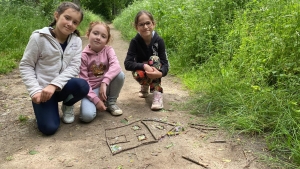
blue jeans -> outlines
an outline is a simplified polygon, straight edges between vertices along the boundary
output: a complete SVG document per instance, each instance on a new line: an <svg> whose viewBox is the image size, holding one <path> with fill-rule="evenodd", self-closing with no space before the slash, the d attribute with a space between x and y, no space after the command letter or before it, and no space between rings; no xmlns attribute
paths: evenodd
<svg viewBox="0 0 300 169"><path fill-rule="evenodd" d="M84 79L76 78L71 78L63 88L61 91L56 91L48 101L43 103L37 104L32 102L33 107L37 122L38 129L44 134L47 135L51 135L55 133L58 129L60 124L60 118L59 113L58 102L64 101L63 102L63 104L67 106L71 106L73 105L87 95L89 91L89 85Z"/></svg>
<svg viewBox="0 0 300 169"><path fill-rule="evenodd" d="M106 95L107 95L107 99L106 106L116 104L116 102L122 87L123 87L125 76L123 72L121 72L112 80L107 88ZM82 99L80 109L80 117L78 118L84 122L91 122L96 116L97 110L95 104L92 102L86 97ZM99 89L100 87L94 89L93 90L97 95L99 98Z"/></svg>

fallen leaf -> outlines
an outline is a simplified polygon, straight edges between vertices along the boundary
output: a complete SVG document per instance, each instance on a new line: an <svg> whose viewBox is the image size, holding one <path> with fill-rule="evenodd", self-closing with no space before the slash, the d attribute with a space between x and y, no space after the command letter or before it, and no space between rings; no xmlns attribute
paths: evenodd
<svg viewBox="0 0 300 169"><path fill-rule="evenodd" d="M31 155L34 155L38 153L38 151L33 150L29 151L30 156Z"/></svg>
<svg viewBox="0 0 300 169"><path fill-rule="evenodd" d="M231 160L229 159L224 159L221 161L226 162L231 162Z"/></svg>
<svg viewBox="0 0 300 169"><path fill-rule="evenodd" d="M165 146L165 148L169 149L171 147L175 145L172 143L168 144L170 145Z"/></svg>

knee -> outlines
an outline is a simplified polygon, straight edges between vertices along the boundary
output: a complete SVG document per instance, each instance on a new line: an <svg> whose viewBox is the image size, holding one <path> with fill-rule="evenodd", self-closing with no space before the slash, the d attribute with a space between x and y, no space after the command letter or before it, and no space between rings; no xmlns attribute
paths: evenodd
<svg viewBox="0 0 300 169"><path fill-rule="evenodd" d="M78 93L80 93L84 96L88 94L90 86L89 85L87 81L83 79L79 79L78 82Z"/></svg>
<svg viewBox="0 0 300 169"><path fill-rule="evenodd" d="M38 126L38 128L43 134L47 135L51 135L55 134L59 127L59 124L57 125L54 124L50 125L45 124L43 125Z"/></svg>
<svg viewBox="0 0 300 169"><path fill-rule="evenodd" d="M96 115L95 111L94 113L81 113L80 117L79 117L82 122L88 123L92 121L96 116Z"/></svg>
<svg viewBox="0 0 300 169"><path fill-rule="evenodd" d="M120 82L118 83L122 82L120 83L124 82L125 76L125 75L122 71L115 77L115 81Z"/></svg>

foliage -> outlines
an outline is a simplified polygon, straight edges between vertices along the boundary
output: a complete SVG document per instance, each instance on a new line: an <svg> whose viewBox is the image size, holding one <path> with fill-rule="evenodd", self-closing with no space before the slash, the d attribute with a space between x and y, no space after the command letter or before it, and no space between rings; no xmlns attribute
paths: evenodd
<svg viewBox="0 0 300 169"><path fill-rule="evenodd" d="M0 25L1 25L0 34L0 74L7 73L18 66L19 59L21 59L27 43L32 32L35 30L49 25L53 18L53 14L60 2L61 1L56 0L48 1L34 1L34 0L24 3L20 0L16 0L12 1L0 1L0 18L1 16ZM90 22L96 20L104 20L98 16L87 10L85 10L84 18L78 29L82 35L84 35ZM47 11L44 10L47 9Z"/></svg>
<svg viewBox="0 0 300 169"><path fill-rule="evenodd" d="M17 62L22 56L26 44L32 31L34 31L37 27L41 27L43 25L47 25L47 20L45 20L41 7L32 5L26 5L22 3L13 2L0 2L0 15L1 19L0 22L1 27L0 34L0 46L1 52L0 50L1 55L0 60L0 73L6 73L17 66Z"/></svg>
<svg viewBox="0 0 300 169"><path fill-rule="evenodd" d="M299 91L300 85L299 38L300 18L299 14L300 4L299 0L280 0L272 1L264 0L260 1L254 0L149 0L145 1L136 1L122 12L113 22L115 27L122 31L124 38L128 40L134 37L136 32L131 23L132 23L137 12L142 9L149 10L157 21L156 30L165 40L171 64L170 73L175 74L180 77L186 86L197 96L188 107L195 113L207 114L213 122L226 126L233 131L252 134L262 134L267 135L268 149L287 162L300 166L300 149L299 145L300 131L300 108Z"/></svg>
<svg viewBox="0 0 300 169"><path fill-rule="evenodd" d="M91 0L81 0L81 5L85 7L87 9L91 11L96 14L102 15L104 19L109 21L113 19L121 10L125 8L130 4L131 4L133 0L117 0L107 1L103 1L97 0L99 1Z"/></svg>

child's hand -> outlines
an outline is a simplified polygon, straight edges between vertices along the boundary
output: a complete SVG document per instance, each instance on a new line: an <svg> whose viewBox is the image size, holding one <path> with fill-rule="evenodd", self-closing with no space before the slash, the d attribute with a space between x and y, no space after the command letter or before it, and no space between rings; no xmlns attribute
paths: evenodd
<svg viewBox="0 0 300 169"><path fill-rule="evenodd" d="M149 79L155 79L163 77L162 76L162 72L161 72L154 67L151 67L152 71L145 71L147 75L147 77L151 78Z"/></svg>
<svg viewBox="0 0 300 169"><path fill-rule="evenodd" d="M46 102L51 98L55 91L57 87L53 85L49 84L51 85L47 85L42 91L40 97L40 101L42 102Z"/></svg>
<svg viewBox="0 0 300 169"><path fill-rule="evenodd" d="M36 104L40 104L41 102L41 92L34 94L31 99L32 99L32 103L33 102Z"/></svg>
<svg viewBox="0 0 300 169"><path fill-rule="evenodd" d="M145 72L149 72L153 71L153 70L150 65L146 64L144 64L144 68Z"/></svg>
<svg viewBox="0 0 300 169"><path fill-rule="evenodd" d="M96 106L97 110L104 111L105 111L107 107L104 105L103 101L100 100L97 104Z"/></svg>

